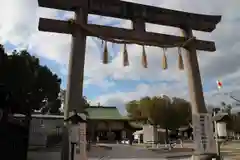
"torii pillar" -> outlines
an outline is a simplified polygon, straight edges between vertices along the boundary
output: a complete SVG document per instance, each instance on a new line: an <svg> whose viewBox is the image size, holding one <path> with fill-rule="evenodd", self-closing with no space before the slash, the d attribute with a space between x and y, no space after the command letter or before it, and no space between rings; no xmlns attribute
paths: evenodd
<svg viewBox="0 0 240 160"><path fill-rule="evenodd" d="M69 61L68 82L67 86L66 99L64 106L64 119L68 118L71 111L75 110L79 113L83 112L83 107L81 107L83 104L82 98L84 74L85 55L86 45L86 36L84 32L80 29L78 28L79 29L72 28L72 40L71 51ZM88 15L87 11L81 8L78 8L75 12L75 17L74 19L76 23L85 24L87 24L88 16ZM69 156L69 152L67 152L69 147L69 143L68 138L69 138L68 129L64 127L64 134L63 143L62 159L64 160L68 160Z"/></svg>
<svg viewBox="0 0 240 160"><path fill-rule="evenodd" d="M84 32L80 29L74 29L73 27L72 37L72 41L71 52L69 60L69 61L68 82L67 87L66 97L64 113L64 117L67 118L69 117L69 112L75 110L79 113L82 112L83 107L82 109L83 102L81 98L82 97L84 74L85 53L86 47L86 36ZM78 23L87 23L87 19L88 15L86 11L84 11L84 9L79 8L75 13L75 22Z"/></svg>

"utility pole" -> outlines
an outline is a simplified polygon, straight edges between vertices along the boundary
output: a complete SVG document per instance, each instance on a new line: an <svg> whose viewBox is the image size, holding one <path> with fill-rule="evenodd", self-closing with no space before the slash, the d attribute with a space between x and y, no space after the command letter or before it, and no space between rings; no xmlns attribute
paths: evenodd
<svg viewBox="0 0 240 160"><path fill-rule="evenodd" d="M69 23L68 21L40 18L39 25L39 30L49 32L55 32L59 33L72 34L73 39L72 44L72 48L69 67L69 73L65 111L65 118L69 117L69 112L74 109L81 113L83 107L81 101L83 80L84 64L86 41L86 36L92 36L97 37L102 40L114 43L147 45L150 46L156 46L162 48L182 47L186 49L185 59L189 82L189 88L192 107L192 114L197 116L202 113L206 113L206 106L205 106L199 69L196 50L208 51L212 52L216 50L214 42L195 39L192 34L192 30L195 30L207 32L212 32L221 19L221 16L217 16L196 14L178 11L150 6L128 2L117 0L108 1L110 0L38 0L39 6L42 7L57 9L75 12L76 17L73 23ZM90 24L86 23L88 14L92 14L118 18L131 20L133 24L133 29L128 29ZM182 29L184 32L185 37L181 37L157 33L147 32L145 26L146 23L176 27ZM207 159L200 156L200 159Z"/></svg>

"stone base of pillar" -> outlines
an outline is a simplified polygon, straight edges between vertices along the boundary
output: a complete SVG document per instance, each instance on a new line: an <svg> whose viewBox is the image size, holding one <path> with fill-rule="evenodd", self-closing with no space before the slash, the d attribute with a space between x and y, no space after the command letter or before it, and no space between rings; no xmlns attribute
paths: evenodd
<svg viewBox="0 0 240 160"><path fill-rule="evenodd" d="M69 137L68 130L67 126L64 126L63 129L63 140L61 154L61 160L69 160Z"/></svg>

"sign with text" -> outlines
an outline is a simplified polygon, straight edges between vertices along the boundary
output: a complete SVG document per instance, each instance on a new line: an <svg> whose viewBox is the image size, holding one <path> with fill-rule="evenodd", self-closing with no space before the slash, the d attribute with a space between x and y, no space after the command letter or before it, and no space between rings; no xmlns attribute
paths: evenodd
<svg viewBox="0 0 240 160"><path fill-rule="evenodd" d="M69 128L70 135L69 133L70 137L70 142L74 143L78 143L77 142L79 138L78 130L79 126L77 125L74 125L70 126L70 130Z"/></svg>
<svg viewBox="0 0 240 160"><path fill-rule="evenodd" d="M213 126L212 115L207 113L205 114L201 114L193 115L193 121L192 119L193 127L193 132L195 151L199 153L199 154L210 153L216 153L216 144L214 138Z"/></svg>
<svg viewBox="0 0 240 160"><path fill-rule="evenodd" d="M86 123L82 123L78 124L78 142L76 150L76 160L78 159L85 160L87 159L86 144L87 146L86 133Z"/></svg>
<svg viewBox="0 0 240 160"><path fill-rule="evenodd" d="M80 143L86 144L86 123L80 123L79 130L79 137Z"/></svg>
<svg viewBox="0 0 240 160"><path fill-rule="evenodd" d="M77 124L71 125L69 130L70 132L70 142L75 143L74 156L74 160L79 160L77 159L86 160L87 158L86 147L87 143L86 136L86 123L79 123L81 124Z"/></svg>

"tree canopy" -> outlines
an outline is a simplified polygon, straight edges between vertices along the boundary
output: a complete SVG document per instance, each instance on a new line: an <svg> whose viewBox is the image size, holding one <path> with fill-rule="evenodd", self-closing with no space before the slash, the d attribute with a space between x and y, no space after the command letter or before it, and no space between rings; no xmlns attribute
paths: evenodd
<svg viewBox="0 0 240 160"><path fill-rule="evenodd" d="M46 66L41 66L37 57L31 55L28 51L24 50L18 51L13 51L12 54L8 55L4 52L3 46L1 44L0 51L0 69L1 75L0 79L1 89L1 96L0 103L0 107L6 109L11 112L14 113L30 114L34 110L38 110L42 108L47 102L52 104L52 112L58 112L59 108L61 107L59 99L59 96L61 80L56 74L52 73L50 69Z"/></svg>
<svg viewBox="0 0 240 160"><path fill-rule="evenodd" d="M182 126L187 125L188 125L191 120L191 106L189 102L183 99L174 97L172 99L166 96L162 97L158 97L156 96L151 98L149 97L144 97L139 100L135 100L131 101L126 104L126 109L128 113L128 116L138 121L142 121L145 123L150 123L156 125L160 125L161 128L176 129Z"/></svg>
<svg viewBox="0 0 240 160"><path fill-rule="evenodd" d="M239 112L235 114L232 114L231 117L231 124L229 128L230 128L230 130L235 132L240 133L240 124L239 126L240 122L240 112Z"/></svg>
<svg viewBox="0 0 240 160"><path fill-rule="evenodd" d="M84 110L89 107L90 107L90 104L88 102L87 97L83 96L81 100L82 100L83 107L83 111L82 112L86 114L87 115L89 114ZM60 98L63 105L64 103L63 107L63 109L65 105L66 91L67 90L63 89L60 91Z"/></svg>

